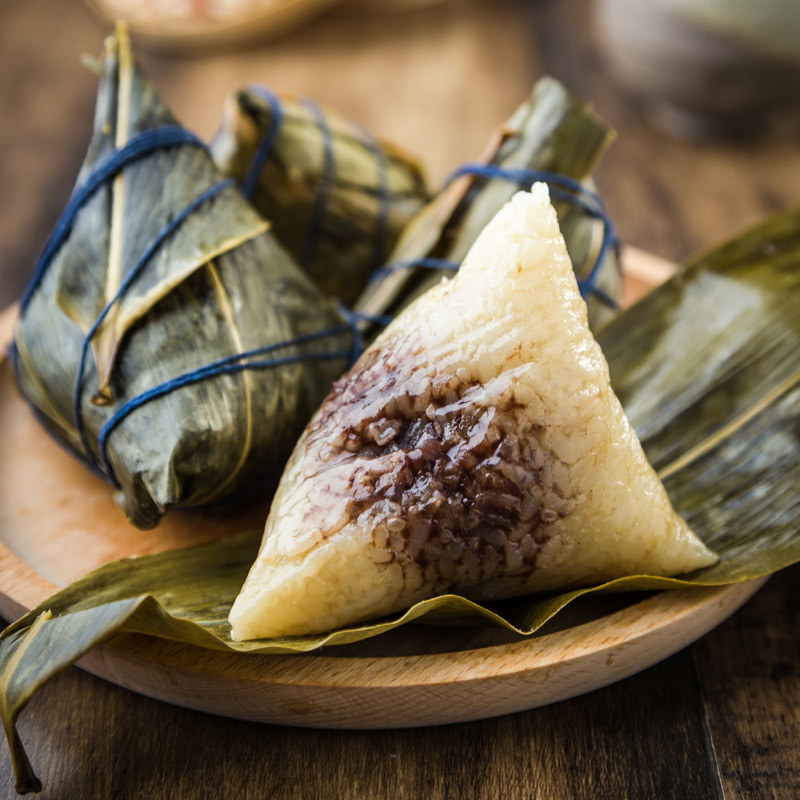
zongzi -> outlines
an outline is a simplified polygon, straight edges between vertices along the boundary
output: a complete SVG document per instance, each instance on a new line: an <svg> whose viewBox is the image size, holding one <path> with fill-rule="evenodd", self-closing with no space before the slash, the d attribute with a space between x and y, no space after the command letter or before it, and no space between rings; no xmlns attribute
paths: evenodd
<svg viewBox="0 0 800 800"><path fill-rule="evenodd" d="M122 26L107 40L91 144L69 204L44 250L23 299L12 352L20 389L49 431L119 487L118 502L137 527L152 527L167 507L200 505L219 501L245 489L281 465L305 423L349 360L353 336L339 315L298 268L230 180L219 173L203 143L177 124L133 61L126 29Z"/></svg>
<svg viewBox="0 0 800 800"><path fill-rule="evenodd" d="M595 331L614 316L621 289L620 266L612 227L599 197L590 189L590 176L597 162L613 138L613 130L598 117L588 104L569 93L557 80L546 76L536 83L529 98L494 132L478 162L461 166L441 192L411 221L388 258L388 265L369 284L353 308L372 318L395 314L445 277L451 277L480 233L504 204L519 190L547 177L553 180L553 198L570 257L589 310L589 324ZM367 337L378 331L374 325L364 330Z"/></svg>
<svg viewBox="0 0 800 800"><path fill-rule="evenodd" d="M675 512L611 388L607 364L587 325L587 314L544 183L534 185L531 193L517 193L480 235L455 278L432 289L399 315L331 392L301 438L283 476L271 510L258 557L230 613L233 637L238 640L320 632L400 610L428 597L452 592L483 601L597 582L629 574L674 575L713 563L716 559Z"/></svg>
<svg viewBox="0 0 800 800"><path fill-rule="evenodd" d="M382 264L409 220L427 201L425 182L419 165L395 145L375 139L367 130L312 102L270 92L256 85L228 97L221 126L210 146L219 169L237 179L258 212L272 223L274 234L325 293L351 305L366 284L369 275Z"/></svg>

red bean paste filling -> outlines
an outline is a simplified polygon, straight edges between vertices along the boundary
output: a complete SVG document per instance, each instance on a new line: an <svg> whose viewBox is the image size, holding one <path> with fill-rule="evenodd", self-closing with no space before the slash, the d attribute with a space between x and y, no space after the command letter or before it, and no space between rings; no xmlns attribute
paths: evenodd
<svg viewBox="0 0 800 800"><path fill-rule="evenodd" d="M393 562L421 569L426 583L433 583L437 592L478 584L493 576L528 576L536 567L537 555L548 538L547 526L565 514L565 489L554 481L555 456L541 441L544 428L525 419L525 409L510 392L490 399L478 382L422 378L407 369L391 368L402 357L372 350L348 376L337 383L311 426L309 443L330 466L349 463L347 514L354 520L380 501L390 501L391 514L376 513L369 522L376 547L391 550ZM547 499L559 498L558 510L546 507ZM402 391L410 384L422 390L414 394Z"/></svg>

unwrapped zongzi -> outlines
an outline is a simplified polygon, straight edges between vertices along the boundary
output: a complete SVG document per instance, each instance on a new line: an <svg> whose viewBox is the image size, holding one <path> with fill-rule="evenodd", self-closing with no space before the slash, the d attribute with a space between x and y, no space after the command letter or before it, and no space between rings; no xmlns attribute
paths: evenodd
<svg viewBox="0 0 800 800"><path fill-rule="evenodd" d="M394 612L436 595L454 593L482 601L599 582L629 574L673 575L713 563L716 559L675 512L611 388L606 362L587 325L587 315L544 183L534 185L532 193L518 193L481 234L455 278L432 289L399 315L331 392L296 447L276 494L258 557L229 615L235 640L321 632Z"/></svg>

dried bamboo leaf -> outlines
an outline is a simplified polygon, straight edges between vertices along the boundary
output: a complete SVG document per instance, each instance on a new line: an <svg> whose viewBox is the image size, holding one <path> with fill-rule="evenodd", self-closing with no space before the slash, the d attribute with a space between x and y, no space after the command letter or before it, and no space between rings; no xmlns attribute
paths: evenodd
<svg viewBox="0 0 800 800"><path fill-rule="evenodd" d="M423 174L417 162L393 144L373 139L365 130L333 113L288 95L275 96L256 87L239 91L227 99L221 124L210 147L221 171L238 179L257 211L272 223L275 236L328 296L332 294L350 306L363 288L371 272L382 264L408 222L428 200ZM266 141L270 151L260 152Z"/></svg>
<svg viewBox="0 0 800 800"><path fill-rule="evenodd" d="M701 538L722 557L716 565L676 578L640 575L546 597L527 597L486 608L453 594L425 601L394 618L317 636L232 643L226 616L259 547L260 531L250 531L210 544L109 564L68 587L7 628L0 643L0 712L13 752L19 791L35 791L37 783L15 731L15 720L27 701L44 683L102 639L115 632L130 631L215 649L245 653L310 652L323 646L367 639L416 619L438 624L490 623L524 634L535 631L573 600L587 593L722 585L764 576L800 560L800 449L796 421L800 412L800 258L800 213L800 208L775 217L704 255L605 328L599 338L609 361L614 386L641 438L649 458L659 470L675 506Z"/></svg>
<svg viewBox="0 0 800 800"><path fill-rule="evenodd" d="M225 183L204 146L192 139L151 151L132 161L96 190L79 209L68 234L26 299L16 332L15 359L19 386L47 428L92 466L99 466L120 485L119 502L135 525L151 528L168 507L214 503L248 487L281 464L309 416L347 363L352 338L340 316L297 267L235 187ZM91 144L73 197L77 196L114 154L150 133L181 130L134 63L124 27L107 44ZM109 433L102 453L103 430L127 404L152 389L225 359L231 360L228 372L187 383L138 407ZM85 337L92 333L78 403L75 398ZM334 328L337 334L291 346L292 340ZM242 353L281 344L273 355L243 359ZM270 369L268 359L284 362Z"/></svg>
<svg viewBox="0 0 800 800"><path fill-rule="evenodd" d="M568 93L558 81L548 77L538 81L530 96L492 136L478 162L507 169L533 169L556 173L586 183L598 160L613 138L614 132L598 118L587 104ZM386 261L390 264L404 264L426 258L437 258L460 263L484 227L519 188L519 184L503 179L476 180L465 175L451 182L411 221ZM372 315L396 314L414 299L452 272L425 268L411 268L392 272L368 285L355 305L356 310ZM555 203L561 227L578 279L586 279L593 266L602 234L602 226L571 203L559 199ZM616 254L612 249L599 267L595 287L612 300L618 299L621 286L619 264ZM613 310L594 293L587 297L592 329L598 329L613 316ZM377 332L374 326L366 332L371 335Z"/></svg>

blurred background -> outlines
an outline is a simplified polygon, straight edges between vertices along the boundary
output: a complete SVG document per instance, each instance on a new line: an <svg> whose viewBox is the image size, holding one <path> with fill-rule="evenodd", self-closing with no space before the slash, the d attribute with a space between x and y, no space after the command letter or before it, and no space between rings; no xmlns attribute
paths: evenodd
<svg viewBox="0 0 800 800"><path fill-rule="evenodd" d="M800 18L795 0L424 0L91 0L4 0L0 6L0 241L4 258L0 270L0 306L18 297L40 246L68 197L90 135L96 80L81 64L81 53L98 54L116 16L129 19L140 61L182 123L208 139L217 125L226 94L250 82L311 97L419 155L435 187L450 169L479 155L491 131L516 108L539 76L550 73L592 104L620 133L597 173L597 180L624 241L678 261L767 214L800 202Z"/></svg>
<svg viewBox="0 0 800 800"><path fill-rule="evenodd" d="M519 105L539 77L550 73L593 106L619 133L595 177L624 241L677 262L773 212L800 204L800 0L112 0L0 0L0 309L18 299L43 242L69 197L90 136L97 80L81 63L81 53L97 55L116 15L129 17L139 60L182 123L208 139L218 124L226 94L252 81L310 97L418 154L435 187L452 168L481 154L489 134ZM640 676L554 708L444 729L374 732L366 734L270 728L214 718L146 700L72 669L57 678L32 705L20 728L35 763L54 764L64 781L47 798L92 798L105 786L148 787L147 796L263 796L262 775L281 796L296 796L300 785L321 796L378 786L375 796L389 796L402 780L409 796L475 796L500 784L514 797L543 796L552 790L547 776L587 798L613 784L632 797L796 797L797 665L798 567L775 577L745 609L696 645ZM0 778L11 793L11 768L4 748ZM137 784L135 763L157 766ZM322 747L330 760L307 757ZM156 719L159 735L143 735Z"/></svg>

